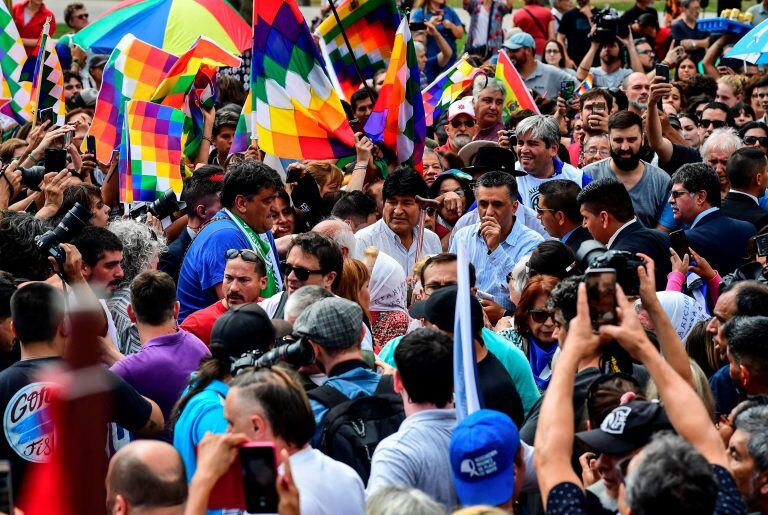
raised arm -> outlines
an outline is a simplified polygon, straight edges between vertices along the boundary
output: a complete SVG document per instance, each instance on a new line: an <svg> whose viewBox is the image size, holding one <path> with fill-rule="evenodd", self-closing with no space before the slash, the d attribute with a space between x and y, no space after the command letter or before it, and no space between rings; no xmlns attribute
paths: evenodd
<svg viewBox="0 0 768 515"><path fill-rule="evenodd" d="M670 83L662 82L662 78L655 78L650 88L647 111L647 118L648 140L650 145L657 154L661 163L669 163L673 153L673 146L671 142L663 136L662 124L661 123L657 103L671 92L672 87Z"/></svg>
<svg viewBox="0 0 768 515"><path fill-rule="evenodd" d="M577 80L582 81L586 78L590 70L590 68L598 52L600 46L598 42L592 41L589 49L580 63L578 67L576 76Z"/></svg>

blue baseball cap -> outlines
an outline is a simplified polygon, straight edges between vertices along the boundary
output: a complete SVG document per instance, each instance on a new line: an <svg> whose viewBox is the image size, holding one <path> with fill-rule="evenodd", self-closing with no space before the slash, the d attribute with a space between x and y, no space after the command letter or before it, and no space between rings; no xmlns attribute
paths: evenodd
<svg viewBox="0 0 768 515"><path fill-rule="evenodd" d="M534 39L530 34L523 32L518 32L509 37L503 44L504 47L510 50L516 50L520 48L526 47L535 48L535 43Z"/></svg>
<svg viewBox="0 0 768 515"><path fill-rule="evenodd" d="M510 500L514 493L514 460L519 448L519 431L509 415L493 410L481 409L462 420L453 431L450 443L450 457L456 491L459 500L462 506L485 505L499 506Z"/></svg>

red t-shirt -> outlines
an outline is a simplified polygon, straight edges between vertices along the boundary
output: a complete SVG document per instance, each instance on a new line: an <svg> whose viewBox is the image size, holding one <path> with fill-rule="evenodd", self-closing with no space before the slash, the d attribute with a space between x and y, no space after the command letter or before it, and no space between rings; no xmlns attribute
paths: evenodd
<svg viewBox="0 0 768 515"><path fill-rule="evenodd" d="M23 39L31 39L37 41L42 33L46 19L50 16L51 20L49 27L49 35L52 37L56 30L56 24L54 14L43 4L38 12L33 15L27 24L24 21L24 10L29 0L12 5L12 15L20 36ZM31 46L24 45L28 56L36 53L36 44Z"/></svg>
<svg viewBox="0 0 768 515"><path fill-rule="evenodd" d="M545 46L548 39L548 31L549 23L555 19L550 9L537 5L527 5L523 8L517 9L513 15L513 20L514 26L519 28L533 37L536 45L535 55L543 55Z"/></svg>
<svg viewBox="0 0 768 515"><path fill-rule="evenodd" d="M182 329L197 336L202 342L209 346L212 328L217 319L228 311L222 301L218 300L213 304L203 309L194 312L184 319L181 325Z"/></svg>

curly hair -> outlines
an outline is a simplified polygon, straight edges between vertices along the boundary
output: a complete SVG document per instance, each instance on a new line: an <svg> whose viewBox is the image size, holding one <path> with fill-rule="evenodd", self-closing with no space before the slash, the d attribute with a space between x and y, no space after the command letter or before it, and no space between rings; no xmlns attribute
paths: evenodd
<svg viewBox="0 0 768 515"><path fill-rule="evenodd" d="M39 281L47 279L51 274L50 266L46 256L39 251L35 243L35 238L46 232L51 227L45 222L37 219L31 214L24 212L16 212L8 211L0 221L0 269L11 274L16 278Z"/></svg>
<svg viewBox="0 0 768 515"><path fill-rule="evenodd" d="M147 226L133 219L116 219L109 224L108 229L120 239L123 245L123 257L121 265L124 272L124 276L121 287L129 284L142 272L151 268L155 260L167 248L164 236L159 237Z"/></svg>

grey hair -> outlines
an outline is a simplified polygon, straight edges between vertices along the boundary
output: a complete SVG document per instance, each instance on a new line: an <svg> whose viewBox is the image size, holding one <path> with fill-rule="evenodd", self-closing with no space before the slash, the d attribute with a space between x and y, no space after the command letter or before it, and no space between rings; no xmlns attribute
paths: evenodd
<svg viewBox="0 0 768 515"><path fill-rule="evenodd" d="M706 163L708 153L715 151L723 152L730 154L743 147L743 142L734 129L729 127L722 127L724 128L715 129L704 142L700 148L700 154Z"/></svg>
<svg viewBox="0 0 768 515"><path fill-rule="evenodd" d="M109 223L108 229L119 238L123 245L123 256L121 264L124 272L124 277L120 286L128 285L142 272L149 269L155 259L168 248L164 237L157 237L148 226L132 219L117 219Z"/></svg>
<svg viewBox="0 0 768 515"><path fill-rule="evenodd" d="M506 89L504 85L500 80L491 77L487 77L485 81L475 81L473 85L473 100L475 104L478 100L481 92L486 89L490 89L495 92L499 92L505 96L506 94Z"/></svg>
<svg viewBox="0 0 768 515"><path fill-rule="evenodd" d="M308 306L325 298L334 297L333 293L319 286L313 285L308 285L300 288L290 295L284 307L284 319L297 318Z"/></svg>
<svg viewBox="0 0 768 515"><path fill-rule="evenodd" d="M426 53L426 49L424 45L421 41L414 41L414 48L417 54L422 53Z"/></svg>
<svg viewBox="0 0 768 515"><path fill-rule="evenodd" d="M758 473L768 470L768 405L755 405L741 412L735 417L734 424L736 430L741 430L749 435L746 446L747 450L752 457L755 463L755 471Z"/></svg>
<svg viewBox="0 0 768 515"><path fill-rule="evenodd" d="M625 480L626 489L625 500L634 515L648 515L660 513L674 513L678 515L692 515L713 512L717 493L717 484L710 464L692 445L680 437L670 432L662 432L654 435L651 441L635 459L640 460L630 471Z"/></svg>
<svg viewBox="0 0 768 515"><path fill-rule="evenodd" d="M356 257L356 239L350 226L342 219L332 216L321 221L312 228L312 231L319 233L336 242L341 249L347 248L348 252L348 257Z"/></svg>
<svg viewBox="0 0 768 515"><path fill-rule="evenodd" d="M533 138L542 140L547 148L555 147L559 145L560 139L560 130L558 122L551 115L535 115L526 118L519 122L516 129L516 133L518 138L523 135L529 135Z"/></svg>
<svg viewBox="0 0 768 515"><path fill-rule="evenodd" d="M366 515L399 515L403 514L416 515L443 515L445 512L444 508L425 493L420 490L404 486L387 486L377 489L368 499L366 505Z"/></svg>
<svg viewBox="0 0 768 515"><path fill-rule="evenodd" d="M511 282L514 293L519 297L524 289L528 279L528 262L531 256L530 254L522 257L515 265L511 273L512 278Z"/></svg>

